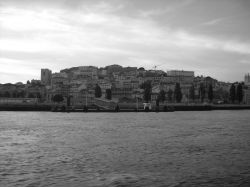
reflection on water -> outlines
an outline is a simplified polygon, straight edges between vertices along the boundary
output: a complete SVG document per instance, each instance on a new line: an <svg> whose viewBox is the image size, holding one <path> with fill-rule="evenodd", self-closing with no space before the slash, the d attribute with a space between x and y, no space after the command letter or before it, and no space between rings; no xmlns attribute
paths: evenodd
<svg viewBox="0 0 250 187"><path fill-rule="evenodd" d="M10 187L15 186L76 186L93 187L112 186L179 186L249 186L250 182L250 111L211 111L209 112L185 112L163 113L65 113L35 112L0 112L0 186Z"/></svg>

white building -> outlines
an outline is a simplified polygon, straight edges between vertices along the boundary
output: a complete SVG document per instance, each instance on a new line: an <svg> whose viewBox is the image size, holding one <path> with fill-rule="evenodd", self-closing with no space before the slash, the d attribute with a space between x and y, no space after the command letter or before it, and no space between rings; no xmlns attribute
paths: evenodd
<svg viewBox="0 0 250 187"><path fill-rule="evenodd" d="M174 70L170 70L172 71L167 71L167 77L164 77L164 80L162 81L166 82L171 83L169 82L176 83L188 84L192 84L194 80L194 71L186 71Z"/></svg>
<svg viewBox="0 0 250 187"><path fill-rule="evenodd" d="M169 70L171 71L167 71L167 75L170 76L179 76L190 77L194 77L194 71L190 71L176 70Z"/></svg>

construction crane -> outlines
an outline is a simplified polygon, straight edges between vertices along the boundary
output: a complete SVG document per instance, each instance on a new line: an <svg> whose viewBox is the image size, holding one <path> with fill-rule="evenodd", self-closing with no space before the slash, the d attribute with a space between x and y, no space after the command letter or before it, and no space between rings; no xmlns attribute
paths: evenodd
<svg viewBox="0 0 250 187"><path fill-rule="evenodd" d="M157 67L164 65L162 64L158 65L154 65L153 68L156 72L156 68L159 68Z"/></svg>

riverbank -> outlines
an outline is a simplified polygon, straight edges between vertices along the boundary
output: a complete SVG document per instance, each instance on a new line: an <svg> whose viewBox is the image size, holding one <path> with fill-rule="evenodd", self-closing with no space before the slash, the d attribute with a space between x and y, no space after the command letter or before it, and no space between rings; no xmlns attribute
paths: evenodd
<svg viewBox="0 0 250 187"><path fill-rule="evenodd" d="M52 106L48 104L31 104L25 103L23 104L0 104L0 111L51 111Z"/></svg>
<svg viewBox="0 0 250 187"><path fill-rule="evenodd" d="M1 104L0 107L0 111L46 111L67 112L145 112L145 111L141 106L138 110L134 107L128 108L123 108L122 105L118 108L114 109L107 109L97 108L93 106L86 109L80 108L75 108L75 109L64 107L57 107L54 105L46 104L42 104L38 103L40 104ZM239 105L235 104L235 105L231 104L225 105L207 105L197 104L193 105L179 104L170 104L165 106L161 106L158 108L153 107L152 111L151 109L146 112L163 112L184 111L201 111L220 110L248 110L250 109L250 105Z"/></svg>

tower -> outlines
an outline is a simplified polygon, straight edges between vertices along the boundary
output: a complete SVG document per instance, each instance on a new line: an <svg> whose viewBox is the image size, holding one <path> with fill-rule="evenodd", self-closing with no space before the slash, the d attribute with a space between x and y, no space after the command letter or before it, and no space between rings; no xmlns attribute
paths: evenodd
<svg viewBox="0 0 250 187"><path fill-rule="evenodd" d="M47 85L51 85L51 83L52 71L48 69L41 69L41 80L42 84Z"/></svg>

